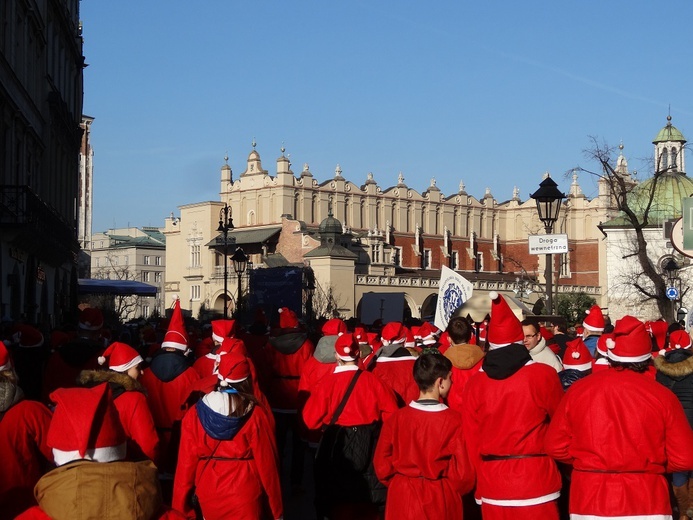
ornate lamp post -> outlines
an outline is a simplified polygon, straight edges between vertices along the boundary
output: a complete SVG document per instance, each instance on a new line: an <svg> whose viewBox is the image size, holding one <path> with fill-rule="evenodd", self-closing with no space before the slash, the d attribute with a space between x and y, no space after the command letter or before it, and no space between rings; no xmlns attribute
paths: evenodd
<svg viewBox="0 0 693 520"><path fill-rule="evenodd" d="M224 306L223 313L224 319L228 319L228 257L228 231L234 229L233 220L231 214L231 209L226 202L220 211L219 224L217 231L223 233L224 251Z"/></svg>
<svg viewBox="0 0 693 520"><path fill-rule="evenodd" d="M677 319L675 307L680 295L676 286L678 272L681 268L672 257L669 257L667 261L662 266L662 270L666 273L668 286L667 287L667 296L671 302L671 320Z"/></svg>
<svg viewBox="0 0 693 520"><path fill-rule="evenodd" d="M248 257L244 252L239 246L234 253L231 258L234 266L234 271L236 272L238 279L237 313L241 310L242 306L242 292L241 281L243 273L245 272L248 264Z"/></svg>
<svg viewBox="0 0 693 520"><path fill-rule="evenodd" d="M547 234L551 234L555 223L558 219L561 206L565 194L558 190L557 185L548 175L540 184L539 189L530 196L535 199L539 218L544 225ZM552 274L553 276L552 254L548 253L546 257L545 275L546 287L547 314L553 314L553 299Z"/></svg>

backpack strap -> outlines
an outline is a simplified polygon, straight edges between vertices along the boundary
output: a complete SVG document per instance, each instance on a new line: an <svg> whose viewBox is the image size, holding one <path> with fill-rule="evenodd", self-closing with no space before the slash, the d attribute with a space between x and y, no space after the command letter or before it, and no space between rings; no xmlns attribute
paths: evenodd
<svg viewBox="0 0 693 520"><path fill-rule="evenodd" d="M330 426L334 425L338 419L342 412L350 395L352 392L359 377L364 370L359 369L353 377L343 397L334 413L329 425Z"/></svg>

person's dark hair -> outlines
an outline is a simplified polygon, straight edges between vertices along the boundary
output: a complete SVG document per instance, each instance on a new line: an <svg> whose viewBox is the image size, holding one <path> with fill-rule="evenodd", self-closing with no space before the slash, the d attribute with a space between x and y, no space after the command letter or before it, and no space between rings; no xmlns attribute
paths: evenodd
<svg viewBox="0 0 693 520"><path fill-rule="evenodd" d="M413 370L415 382L420 390L424 391L432 387L438 378L446 378L452 369L452 362L440 353L426 353L419 356L415 361Z"/></svg>
<svg viewBox="0 0 693 520"><path fill-rule="evenodd" d="M241 417L247 414L250 409L258 403L258 402L253 393L253 386L250 376L246 379L238 383L233 383L229 385L238 391L236 394L232 393L228 394L233 410L228 415L232 417ZM223 386L218 388L223 390Z"/></svg>
<svg viewBox="0 0 693 520"><path fill-rule="evenodd" d="M527 319L526 319L521 322L521 326L533 326L537 334L540 332L540 326L535 322L531 320Z"/></svg>
<svg viewBox="0 0 693 520"><path fill-rule="evenodd" d="M555 320L551 322L552 326L558 328L559 332L565 334L567 334L568 330L566 324L563 322L559 320Z"/></svg>
<svg viewBox="0 0 693 520"><path fill-rule="evenodd" d="M446 330L450 338L454 344L468 343L470 340L472 332L472 328L466 319L458 316L451 319Z"/></svg>
<svg viewBox="0 0 693 520"><path fill-rule="evenodd" d="M617 370L629 370L633 371L637 373L644 373L648 371L651 366L653 366L653 361L651 357L645 361L639 362L620 362L609 359L609 363L611 367Z"/></svg>

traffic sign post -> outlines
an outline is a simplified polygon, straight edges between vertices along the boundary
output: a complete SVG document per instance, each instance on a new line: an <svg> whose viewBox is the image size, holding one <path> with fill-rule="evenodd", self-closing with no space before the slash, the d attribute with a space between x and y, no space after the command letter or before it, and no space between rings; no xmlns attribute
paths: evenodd
<svg viewBox="0 0 693 520"><path fill-rule="evenodd" d="M677 288L673 287L668 287L666 290L666 294L667 298L673 301L674 301L678 300L679 294L679 292Z"/></svg>

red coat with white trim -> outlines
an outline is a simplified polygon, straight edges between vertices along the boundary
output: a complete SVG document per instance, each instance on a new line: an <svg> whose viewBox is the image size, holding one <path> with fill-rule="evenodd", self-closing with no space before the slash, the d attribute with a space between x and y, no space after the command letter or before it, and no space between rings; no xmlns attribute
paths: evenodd
<svg viewBox="0 0 693 520"><path fill-rule="evenodd" d="M0 421L0 459L2 466L0 473L0 518L13 518L22 511L36 504L33 493L33 488L45 471L48 463L53 461L52 451L45 442L52 414L47 407L37 401L22 400L10 407Z"/></svg>
<svg viewBox="0 0 693 520"><path fill-rule="evenodd" d="M545 439L547 453L556 459L573 465L569 506L571 514L587 515L591 518L644 518L648 515L671 515L668 486L665 473L693 469L693 434L680 403L673 393L646 374L639 374L629 370L610 369L593 374L573 384L556 411Z"/></svg>
<svg viewBox="0 0 693 520"><path fill-rule="evenodd" d="M378 357L372 372L377 376L390 388L395 392L399 405L404 406L413 400L417 399L419 395L419 390L413 377L413 367L416 360L413 356L404 356L400 357Z"/></svg>
<svg viewBox="0 0 693 520"><path fill-rule="evenodd" d="M369 372L364 372L359 378L336 424L343 426L350 426L368 424L381 420L385 420L398 409L394 393L377 377ZM308 399L303 409L303 421L309 429L318 429L329 424L354 375L359 368L354 365L336 366L332 374L325 377Z"/></svg>
<svg viewBox="0 0 693 520"><path fill-rule="evenodd" d="M314 346L305 333L298 331L293 331L270 337L265 350L266 361L268 365L268 379L264 390L273 411L283 413L295 413L298 408L298 387L301 374L306 363L313 356Z"/></svg>
<svg viewBox="0 0 693 520"><path fill-rule="evenodd" d="M556 371L547 365L530 361L504 379L492 379L487 372L479 372L468 381L463 396L464 433L469 455L476 468L477 478L476 498L493 505L506 506L534 505L557 499L561 488L561 479L555 463L544 451L544 438L549 421L564 394ZM481 456L511 456L504 460L482 460ZM492 350L484 359L488 363ZM511 346L517 350L524 346Z"/></svg>
<svg viewBox="0 0 693 520"><path fill-rule="evenodd" d="M374 465L377 476L389 489L384 519L414 519L429 518L457 520L462 518L462 495L471 490L474 484L474 470L467 457L462 434L462 415L441 403L435 404L423 404L415 401L396 412L383 425L374 458Z"/></svg>
<svg viewBox="0 0 693 520"><path fill-rule="evenodd" d="M263 496L266 495L273 518L280 518L283 513L281 490L273 431L262 407L255 406L248 419L231 439L219 441L211 437L203 427L198 412L198 406L204 406L198 402L185 416L182 423L181 444L174 484L173 507L191 519L196 517L189 500L194 489L206 520L216 520L232 518L243 519L257 519L262 517Z"/></svg>
<svg viewBox="0 0 693 520"><path fill-rule="evenodd" d="M202 378L212 375L215 367L216 361L216 355L210 353L200 357L196 359L193 365L193 368L200 376Z"/></svg>

